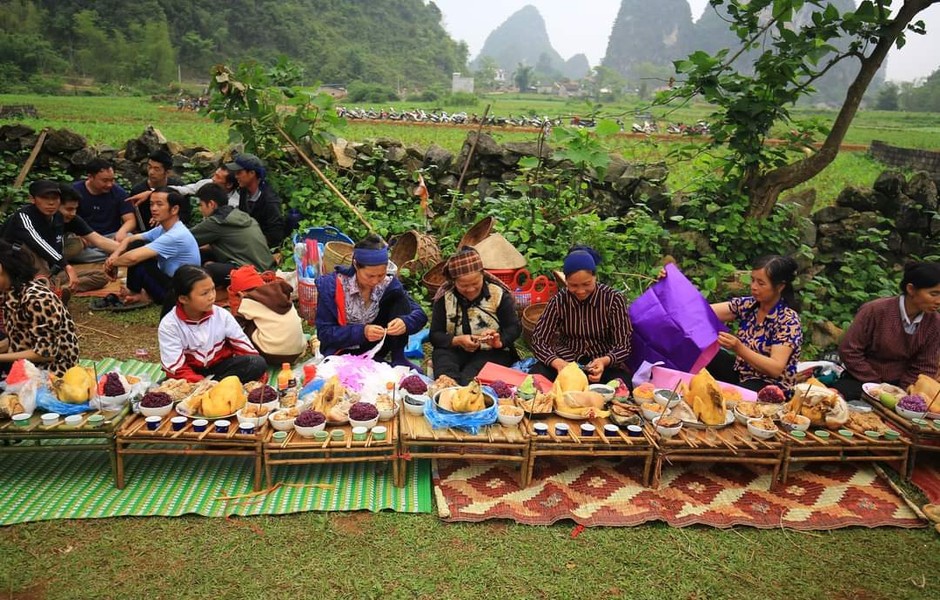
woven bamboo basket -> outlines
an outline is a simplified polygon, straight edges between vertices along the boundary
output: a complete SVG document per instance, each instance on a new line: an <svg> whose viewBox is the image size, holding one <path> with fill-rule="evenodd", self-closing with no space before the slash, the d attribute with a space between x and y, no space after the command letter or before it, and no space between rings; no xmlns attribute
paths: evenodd
<svg viewBox="0 0 940 600"><path fill-rule="evenodd" d="M532 336L538 321L544 312L548 303L535 303L528 306L522 311L522 327L523 331L522 335L523 339L528 347L532 348Z"/></svg>
<svg viewBox="0 0 940 600"><path fill-rule="evenodd" d="M338 265L344 267L351 266L354 246L348 243L336 241L326 242L322 258L323 268L323 274L328 274L333 272Z"/></svg>
<svg viewBox="0 0 940 600"><path fill-rule="evenodd" d="M440 261L425 273L422 279L422 282L428 291L430 299L434 297L440 287L445 283L446 279L444 275L444 267L447 261Z"/></svg>
<svg viewBox="0 0 940 600"><path fill-rule="evenodd" d="M401 269L408 269L411 276L429 269L442 260L441 252L436 240L433 236L413 230L393 239L390 254L390 260L398 266L400 278L402 276Z"/></svg>

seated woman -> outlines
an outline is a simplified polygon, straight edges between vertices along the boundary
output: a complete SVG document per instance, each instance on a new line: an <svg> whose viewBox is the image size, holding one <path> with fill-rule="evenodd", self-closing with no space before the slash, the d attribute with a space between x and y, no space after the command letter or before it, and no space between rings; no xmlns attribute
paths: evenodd
<svg viewBox="0 0 940 600"><path fill-rule="evenodd" d="M719 333L718 343L726 352L720 351L706 368L717 380L738 385L755 391L773 383L788 392L794 384L802 343L802 330L792 283L798 267L792 258L776 255L761 257L753 263L750 286L751 296L734 298L729 301L710 305L720 320L726 323L737 320L738 326L737 335L726 332Z"/></svg>
<svg viewBox="0 0 940 600"><path fill-rule="evenodd" d="M940 262L920 262L907 264L900 284L901 294L897 297L882 298L867 303L862 306L840 343L839 352L846 369L841 379L833 385L848 400L860 398L863 382L888 383L905 388L914 382L921 373L935 378L940 366L940 293Z"/></svg>
<svg viewBox="0 0 940 600"><path fill-rule="evenodd" d="M365 353L385 338L378 356L391 352L391 364L415 367L404 357L408 336L421 330L427 322L427 317L421 308L407 293L398 279L388 272L389 256L387 244L377 235L372 234L355 244L352 267L337 267L336 272L318 277L316 281L318 300L316 315L316 327L321 353L327 356L347 351L356 354Z"/></svg>
<svg viewBox="0 0 940 600"><path fill-rule="evenodd" d="M513 343L522 332L512 293L501 281L483 270L483 262L478 252L473 247L465 247L447 261L443 272L448 281L438 290L433 302L429 340L433 346L432 361L435 376L447 375L462 385L467 385L488 361L509 367L519 359Z"/></svg>
<svg viewBox="0 0 940 600"><path fill-rule="evenodd" d="M24 246L0 240L0 305L5 336L0 336L0 371L6 372L15 360L26 359L60 377L79 362L79 346L75 323L60 299L48 286L48 280L44 278L35 278L37 274L32 253Z"/></svg>
<svg viewBox="0 0 940 600"><path fill-rule="evenodd" d="M260 354L270 366L279 366L285 363L293 364L307 349L301 319L291 299L293 288L283 280L277 279L267 282L253 265L244 265L230 272L229 298L231 311Z"/></svg>
<svg viewBox="0 0 940 600"><path fill-rule="evenodd" d="M212 374L217 381L231 375L237 376L242 383L257 380L266 374L267 366L232 315L228 311L215 306L215 284L209 274L199 266L183 265L174 273L165 311L158 328L158 337L162 366L168 377L197 382Z"/></svg>
<svg viewBox="0 0 940 600"><path fill-rule="evenodd" d="M631 378L625 364L631 350L631 328L626 302L619 292L597 280L596 270L602 259L594 249L584 246L574 246L564 260L563 269L566 279L566 287L550 300L533 333L533 352L539 361L530 372L544 375L552 381L569 362L576 361L582 365L590 382L605 382L619 377L629 384Z"/></svg>

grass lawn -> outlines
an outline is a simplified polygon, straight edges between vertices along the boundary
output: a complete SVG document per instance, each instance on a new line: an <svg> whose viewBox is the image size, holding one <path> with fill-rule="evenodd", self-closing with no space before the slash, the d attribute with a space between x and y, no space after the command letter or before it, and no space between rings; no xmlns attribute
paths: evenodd
<svg viewBox="0 0 940 600"><path fill-rule="evenodd" d="M724 531L698 527L677 530L660 524L631 528L594 528L571 538L572 524L532 527L497 522L478 524L445 524L432 515L308 513L295 515L231 520L199 518L125 518L91 521L62 521L13 526L0 530L0 593L11 593L10 598L290 598L644 598L875 599L936 598L940 592L938 541L934 530L856 529L814 533L744 529Z"/></svg>

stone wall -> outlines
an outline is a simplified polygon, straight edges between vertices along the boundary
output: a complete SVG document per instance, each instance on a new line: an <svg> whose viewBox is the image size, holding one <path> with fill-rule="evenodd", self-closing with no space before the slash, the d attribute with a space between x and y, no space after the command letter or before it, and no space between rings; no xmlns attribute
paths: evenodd
<svg viewBox="0 0 940 600"><path fill-rule="evenodd" d="M925 150L894 147L879 141L872 141L869 152L873 158L890 166L907 168L917 171L923 171L929 174L936 180L940 180L940 152Z"/></svg>

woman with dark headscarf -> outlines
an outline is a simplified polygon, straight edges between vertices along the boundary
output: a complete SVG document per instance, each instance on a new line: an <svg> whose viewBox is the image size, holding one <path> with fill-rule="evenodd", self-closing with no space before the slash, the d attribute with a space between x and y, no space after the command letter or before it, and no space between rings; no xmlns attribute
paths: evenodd
<svg viewBox="0 0 940 600"><path fill-rule="evenodd" d="M432 362L435 376L447 375L462 385L467 385L488 361L510 367L518 358L513 344L522 332L512 293L504 284L484 270L481 256L473 247L465 247L447 261L443 272L447 280L434 296L429 339L433 347Z"/></svg>
<svg viewBox="0 0 940 600"><path fill-rule="evenodd" d="M351 267L338 267L334 273L324 275L316 279L318 295L316 326L321 353L328 356L346 351L356 354L363 354L382 341L381 357L390 351L392 365L415 366L406 359L405 352L408 336L417 332L427 323L427 317L421 308L407 293L398 279L389 272L389 254L387 245L378 235L372 234L355 244L353 252L353 263Z"/></svg>
<svg viewBox="0 0 940 600"><path fill-rule="evenodd" d="M625 364L631 350L631 328L626 302L621 294L608 285L598 282L596 272L602 258L595 250L586 246L574 246L564 260L563 269L566 279L566 287L550 300L533 333L533 351L538 361L532 371L552 379L569 363L575 361L582 365L590 382L606 382L619 377L629 384L631 378Z"/></svg>
<svg viewBox="0 0 940 600"><path fill-rule="evenodd" d="M910 386L922 373L934 378L940 368L940 287L940 262L916 262L906 265L900 285L901 295L874 300L863 305L842 340L838 350L847 370L834 386L849 400L859 398L864 382L889 383L903 387Z"/></svg>

